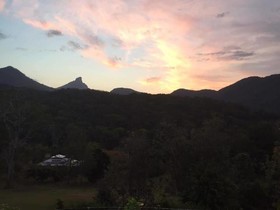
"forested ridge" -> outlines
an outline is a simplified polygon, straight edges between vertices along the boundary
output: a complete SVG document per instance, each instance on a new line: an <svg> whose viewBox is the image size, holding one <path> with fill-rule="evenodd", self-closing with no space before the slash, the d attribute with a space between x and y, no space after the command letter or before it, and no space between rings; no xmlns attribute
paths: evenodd
<svg viewBox="0 0 280 210"><path fill-rule="evenodd" d="M279 209L280 203L280 122L278 116L263 112L255 112L241 106L205 98L194 98L165 95L134 94L128 95L116 95L101 91L85 90L58 90L50 92L5 87L0 89L0 103L1 111L0 134L1 158L0 169L2 180L6 180L3 186L14 187L19 183L42 182L76 182L80 176L94 184L99 190L95 201L101 205L123 205L129 197L133 197L148 206L175 207L206 209ZM82 160L83 164L77 168L39 168L38 163L45 159L47 155L64 154L74 159Z"/></svg>

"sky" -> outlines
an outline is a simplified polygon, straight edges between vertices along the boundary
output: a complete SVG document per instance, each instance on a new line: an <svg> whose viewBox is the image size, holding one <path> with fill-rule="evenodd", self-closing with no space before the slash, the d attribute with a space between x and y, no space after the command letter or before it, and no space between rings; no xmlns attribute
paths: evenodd
<svg viewBox="0 0 280 210"><path fill-rule="evenodd" d="M128 87L142 92L155 93L169 93L179 88L198 90L203 89L213 89L218 90L243 78L251 76L265 76L280 73L280 0L274 0L0 0L0 68L13 65L29 77L39 82L52 87L59 87L81 76L86 84L93 89L109 91L117 87Z"/></svg>

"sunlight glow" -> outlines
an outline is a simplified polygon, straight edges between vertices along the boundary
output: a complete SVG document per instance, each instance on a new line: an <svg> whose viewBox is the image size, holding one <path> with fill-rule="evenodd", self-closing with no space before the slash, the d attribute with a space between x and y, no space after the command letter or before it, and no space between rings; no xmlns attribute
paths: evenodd
<svg viewBox="0 0 280 210"><path fill-rule="evenodd" d="M158 49L161 51L161 58L166 65L166 68L168 68L168 70L166 74L166 78L165 80L161 86L162 88L169 91L177 89L181 87L182 85L182 76L186 76L184 75L187 74L187 70L190 69L191 65L190 61L186 58L184 57L182 52L176 47L172 45L165 41L158 41L157 44Z"/></svg>

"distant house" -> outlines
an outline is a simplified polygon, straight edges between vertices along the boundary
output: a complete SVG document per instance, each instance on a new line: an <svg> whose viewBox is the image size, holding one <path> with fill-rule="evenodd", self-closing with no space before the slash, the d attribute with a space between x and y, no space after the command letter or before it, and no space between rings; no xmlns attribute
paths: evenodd
<svg viewBox="0 0 280 210"><path fill-rule="evenodd" d="M77 160L69 158L68 158L64 155L58 154L56 155L55 155L50 158L39 163L38 165L43 166L49 166L53 167L62 166L79 166L81 162Z"/></svg>

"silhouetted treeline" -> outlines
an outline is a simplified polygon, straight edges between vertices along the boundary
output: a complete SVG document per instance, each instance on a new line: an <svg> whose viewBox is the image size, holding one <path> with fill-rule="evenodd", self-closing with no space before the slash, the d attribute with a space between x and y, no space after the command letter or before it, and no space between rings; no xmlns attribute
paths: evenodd
<svg viewBox="0 0 280 210"><path fill-rule="evenodd" d="M208 209L278 209L280 204L280 138L280 124L277 116L262 112L253 112L240 106L204 98L193 98L162 95L135 94L123 96L98 91L86 90L62 90L50 92L42 92L33 90L4 88L0 90L1 121L0 126L0 142L3 158L0 164L0 171L3 178L7 179L11 176L9 182L18 182L26 180L23 175L32 172L34 178L41 182L42 171L35 166L48 155L61 153L84 162L81 172L90 182L94 182L99 189L97 199L100 204L107 205L123 205L129 197L133 197L148 206L177 207ZM54 181L72 180L79 175L74 170ZM13 157L8 153L11 143L17 141ZM42 173L51 175L58 173L50 170ZM12 174L7 172L12 169Z"/></svg>

